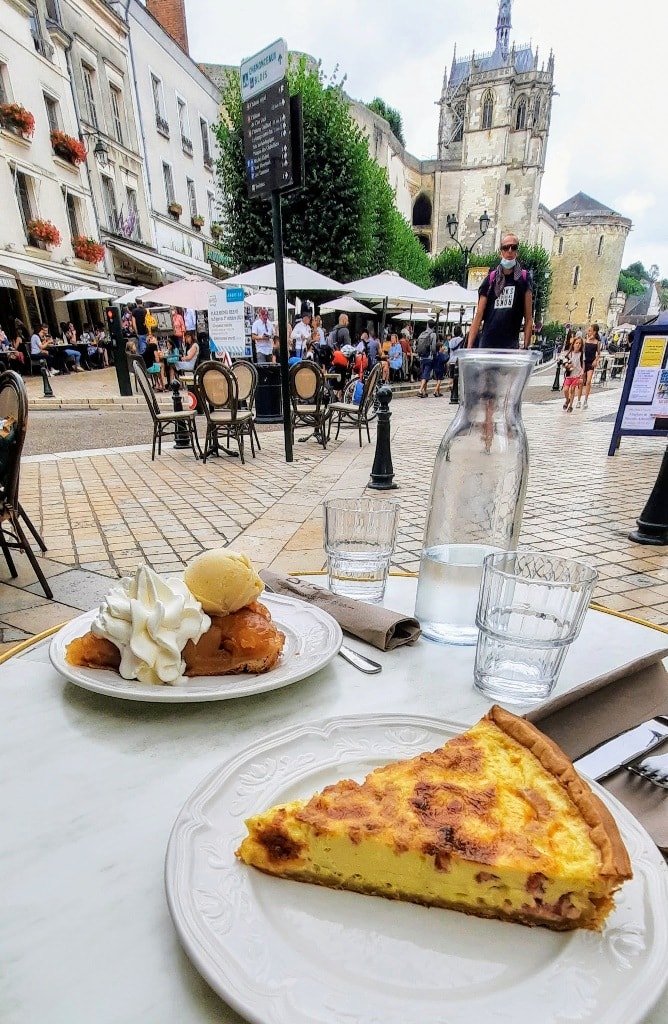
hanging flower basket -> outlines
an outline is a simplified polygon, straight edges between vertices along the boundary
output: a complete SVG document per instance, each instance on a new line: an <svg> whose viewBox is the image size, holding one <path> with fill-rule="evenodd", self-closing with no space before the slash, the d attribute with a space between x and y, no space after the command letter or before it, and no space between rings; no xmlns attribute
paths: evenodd
<svg viewBox="0 0 668 1024"><path fill-rule="evenodd" d="M35 129L35 119L33 114L19 104L15 103L2 103L0 106L0 126L7 128L20 133L31 138Z"/></svg>
<svg viewBox="0 0 668 1024"><path fill-rule="evenodd" d="M173 202L168 205L168 211L172 216L177 218L181 216L182 212L182 207L180 203Z"/></svg>
<svg viewBox="0 0 668 1024"><path fill-rule="evenodd" d="M50 137L53 150L55 154L76 166L82 163L86 160L87 152L85 146L81 141L59 130L55 130L50 132Z"/></svg>
<svg viewBox="0 0 668 1024"><path fill-rule="evenodd" d="M97 264L103 261L105 254L105 246L90 237L82 236L77 236L72 238L72 244L75 255L78 259L91 263Z"/></svg>
<svg viewBox="0 0 668 1024"><path fill-rule="evenodd" d="M202 228L204 224L204 217L201 215L195 215L191 217L191 222L192 226L198 229Z"/></svg>
<svg viewBox="0 0 668 1024"><path fill-rule="evenodd" d="M55 225L49 221L40 219L33 219L28 222L27 227L30 238L47 245L58 246L61 241L61 234Z"/></svg>

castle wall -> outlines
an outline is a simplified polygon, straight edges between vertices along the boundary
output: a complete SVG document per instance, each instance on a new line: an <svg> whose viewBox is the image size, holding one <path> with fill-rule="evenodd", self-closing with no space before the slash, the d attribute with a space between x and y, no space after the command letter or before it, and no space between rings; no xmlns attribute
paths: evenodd
<svg viewBox="0 0 668 1024"><path fill-rule="evenodd" d="M615 300L625 241L632 223L626 218L611 216L575 216L571 213L566 224L566 217L558 217L551 256L553 276L552 292L547 316L549 320L557 320L582 326L593 321L606 325L611 301Z"/></svg>

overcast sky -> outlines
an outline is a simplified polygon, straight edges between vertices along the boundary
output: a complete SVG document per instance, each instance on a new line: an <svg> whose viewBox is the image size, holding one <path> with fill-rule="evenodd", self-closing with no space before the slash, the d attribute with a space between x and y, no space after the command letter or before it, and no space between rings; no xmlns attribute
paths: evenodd
<svg viewBox="0 0 668 1024"><path fill-rule="evenodd" d="M633 227L626 244L624 265L638 259L659 265L662 277L668 277L668 180L665 106L667 53L665 40L666 10L663 0L635 0L620 7L582 0L513 0L511 37L518 43L531 41L541 60L555 50L555 94L541 199L550 209L581 190L633 220ZM336 65L347 75L346 90L355 98L369 102L376 94L401 112L408 151L422 158L436 156L438 111L444 67L450 68L454 43L460 56L494 49L498 0L479 0L474 4L452 0L273 0L252 0L244 4L213 3L209 0L186 0L190 51L195 60L236 65L278 37L285 37L290 49L305 51L322 60L324 71L331 72Z"/></svg>

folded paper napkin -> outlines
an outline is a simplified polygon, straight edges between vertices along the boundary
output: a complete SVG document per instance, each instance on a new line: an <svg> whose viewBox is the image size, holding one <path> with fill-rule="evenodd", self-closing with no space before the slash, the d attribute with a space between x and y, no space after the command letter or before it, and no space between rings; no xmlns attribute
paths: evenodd
<svg viewBox="0 0 668 1024"><path fill-rule="evenodd" d="M625 675L620 676L619 671L600 677L548 702L526 716L551 738L574 760L588 752L600 743L642 723L659 714L668 714L668 672L660 660L668 651L664 650L651 655L642 661L633 663ZM668 791L661 789L621 768L602 783L642 824L665 855L668 851ZM653 750L652 755L668 752L668 740Z"/></svg>
<svg viewBox="0 0 668 1024"><path fill-rule="evenodd" d="M285 596L295 596L316 605L331 615L339 624L343 631L364 641L383 651L391 650L397 647L414 643L420 635L420 628L417 619L373 604L337 595L322 587L295 577L280 575L266 569L258 573L268 587L276 593Z"/></svg>

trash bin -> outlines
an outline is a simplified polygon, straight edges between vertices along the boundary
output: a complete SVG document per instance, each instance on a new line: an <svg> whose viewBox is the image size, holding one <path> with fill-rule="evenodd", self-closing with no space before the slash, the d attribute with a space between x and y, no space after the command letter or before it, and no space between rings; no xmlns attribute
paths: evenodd
<svg viewBox="0 0 668 1024"><path fill-rule="evenodd" d="M282 421L281 369L279 364L265 363L257 363L258 381L255 399L256 420L261 423L273 423Z"/></svg>

